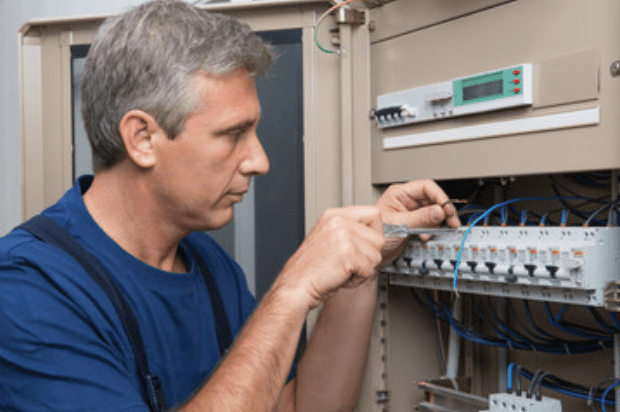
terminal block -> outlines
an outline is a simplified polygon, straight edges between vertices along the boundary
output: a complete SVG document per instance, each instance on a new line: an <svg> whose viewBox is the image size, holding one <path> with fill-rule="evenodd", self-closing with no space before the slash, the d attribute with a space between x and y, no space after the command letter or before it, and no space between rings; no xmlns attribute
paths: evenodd
<svg viewBox="0 0 620 412"><path fill-rule="evenodd" d="M457 278L457 287L460 292L603 307L605 303L605 287L620 280L620 228L592 227L474 227L464 243ZM392 265L384 267L382 271L390 273L390 284L445 290L452 290L455 267L465 229L437 232L431 240L423 242L416 237L411 237L403 253Z"/></svg>
<svg viewBox="0 0 620 412"><path fill-rule="evenodd" d="M520 396L514 394L501 393L489 395L489 409L481 412L562 412L562 405L560 400L554 398L542 397L542 399L538 400L533 397L529 399L524 393Z"/></svg>

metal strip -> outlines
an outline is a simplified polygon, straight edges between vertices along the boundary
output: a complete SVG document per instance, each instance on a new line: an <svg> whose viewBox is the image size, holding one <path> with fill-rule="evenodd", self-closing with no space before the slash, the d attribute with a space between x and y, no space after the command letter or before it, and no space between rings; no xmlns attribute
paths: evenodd
<svg viewBox="0 0 620 412"><path fill-rule="evenodd" d="M387 150L441 143L512 135L577 127L596 125L600 123L600 106L596 108L524 119L478 125L395 137L385 138L383 147Z"/></svg>

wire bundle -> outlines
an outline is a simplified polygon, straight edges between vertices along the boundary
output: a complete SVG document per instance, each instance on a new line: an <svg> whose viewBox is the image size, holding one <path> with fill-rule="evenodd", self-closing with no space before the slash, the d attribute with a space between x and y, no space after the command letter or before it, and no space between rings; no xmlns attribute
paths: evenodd
<svg viewBox="0 0 620 412"><path fill-rule="evenodd" d="M537 325L532 317L528 301L523 301L524 309L529 326L516 317L520 330L516 330L500 320L493 310L490 301L486 306L488 314L484 313L481 308L485 306L479 299L474 306L475 313L478 319L492 330L494 335L490 335L466 326L460 321L454 319L451 310L443 303L432 299L427 290L423 290L424 298L420 297L416 289L410 289L416 301L434 315L446 322L463 338L475 343L491 346L556 354L578 354L589 353L604 349L613 347L613 332L620 332L615 316L612 317L612 323L605 322L599 314L593 309L587 309L591 315L594 311L600 319L602 327L598 329L589 328L564 321L563 317L566 312L564 306L555 317L548 306L544 309L548 310L548 321L549 325L560 332L572 335L576 339L568 339L545 331ZM505 300L513 313L511 301Z"/></svg>
<svg viewBox="0 0 620 412"><path fill-rule="evenodd" d="M610 398L611 391L620 385L620 380L613 378L607 379L592 387L574 383L560 378L550 373L540 370L533 374L528 369L511 363L508 368L508 381L507 390L510 394L513 388L513 371L517 371L516 387L515 393L520 397L522 393L520 375L531 381L526 393L527 398L534 396L536 400L541 400L541 387L545 387L562 394L586 400L591 405L594 412L598 411L595 405L600 404L602 411L607 412L606 405L616 405L612 395ZM605 388L604 389L604 385L609 385Z"/></svg>

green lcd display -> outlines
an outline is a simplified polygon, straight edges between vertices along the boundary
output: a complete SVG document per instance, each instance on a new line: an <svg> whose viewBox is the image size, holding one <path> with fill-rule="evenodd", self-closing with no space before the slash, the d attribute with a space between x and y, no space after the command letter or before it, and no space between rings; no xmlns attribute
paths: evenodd
<svg viewBox="0 0 620 412"><path fill-rule="evenodd" d="M519 84L522 80L522 66L520 66L468 78L461 79L453 81L453 87L454 105L459 106L476 103L518 95L523 93L522 89L514 86Z"/></svg>
<svg viewBox="0 0 620 412"><path fill-rule="evenodd" d="M467 101L484 97L499 95L503 95L503 84L502 80L495 81L464 87L463 88L463 100Z"/></svg>

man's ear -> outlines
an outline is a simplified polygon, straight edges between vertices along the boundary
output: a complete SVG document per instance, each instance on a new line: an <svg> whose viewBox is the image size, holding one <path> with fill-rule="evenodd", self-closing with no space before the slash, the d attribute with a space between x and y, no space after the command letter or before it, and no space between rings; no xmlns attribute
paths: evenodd
<svg viewBox="0 0 620 412"><path fill-rule="evenodd" d="M134 109L126 113L122 118L119 124L119 130L128 156L138 167L145 168L150 168L155 164L157 156L154 143L159 134L165 134L165 132L151 115L141 110Z"/></svg>

